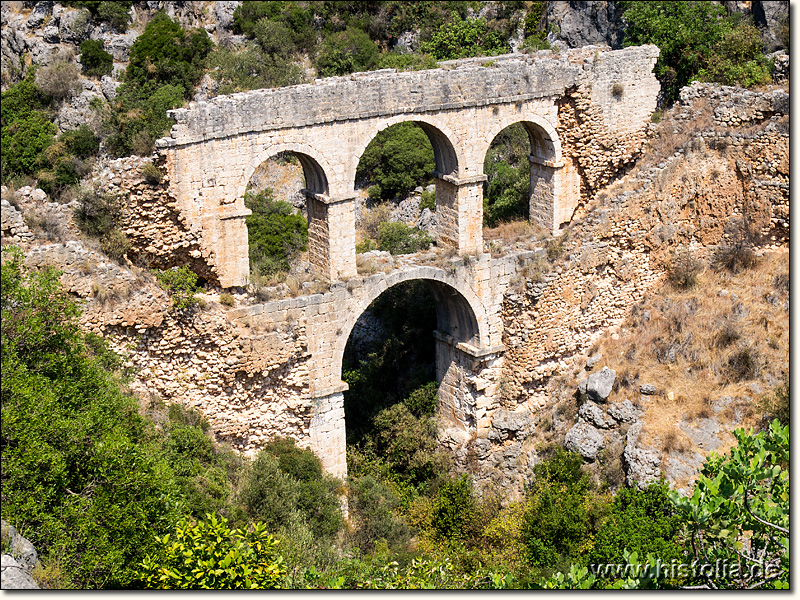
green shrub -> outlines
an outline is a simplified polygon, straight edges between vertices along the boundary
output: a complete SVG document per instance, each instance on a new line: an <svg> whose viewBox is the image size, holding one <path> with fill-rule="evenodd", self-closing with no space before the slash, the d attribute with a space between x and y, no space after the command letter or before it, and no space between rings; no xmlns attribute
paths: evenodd
<svg viewBox="0 0 800 600"><path fill-rule="evenodd" d="M414 390L403 402L406 406L416 417L431 416L435 414L438 407L438 383L434 381L426 384Z"/></svg>
<svg viewBox="0 0 800 600"><path fill-rule="evenodd" d="M378 48L365 32L360 30L348 27L345 31L328 35L319 47L315 61L315 65L321 77L340 76L355 72L366 71L374 68L378 58Z"/></svg>
<svg viewBox="0 0 800 600"><path fill-rule="evenodd" d="M129 11L133 3L131 0L111 1L85 0L63 2L64 5L80 8L85 8L89 10L95 21L107 23L117 30L123 32L125 31L130 19Z"/></svg>
<svg viewBox="0 0 800 600"><path fill-rule="evenodd" d="M435 58L428 54L393 52L383 52L378 57L376 67L380 69L391 68L397 69L397 71L412 71L438 68L438 64Z"/></svg>
<svg viewBox="0 0 800 600"><path fill-rule="evenodd" d="M571 453L559 448L551 458L534 466L534 480L528 493L528 505L524 516L523 531L528 560L532 566L540 568L562 567L580 558L586 543L596 531L605 509L604 503L594 495L589 476L581 471L583 460L579 454Z"/></svg>
<svg viewBox="0 0 800 600"><path fill-rule="evenodd" d="M122 197L105 194L101 194L99 188L92 188L81 193L78 199L79 205L75 212L75 221L80 230L93 237L101 237L106 235L118 226L123 206Z"/></svg>
<svg viewBox="0 0 800 600"><path fill-rule="evenodd" d="M588 558L589 563L622 563L625 550L637 552L642 558L651 552L668 565L673 558L679 561L683 558L683 551L678 538L682 522L668 495L669 487L664 481L657 483L652 483L643 490L636 488L623 488L615 496L608 515L598 530L594 538L594 546Z"/></svg>
<svg viewBox="0 0 800 600"><path fill-rule="evenodd" d="M377 249L378 247L375 241L369 238L365 238L362 242L357 243L355 249L358 254L369 252Z"/></svg>
<svg viewBox="0 0 800 600"><path fill-rule="evenodd" d="M417 186L427 182L435 168L433 148L427 136L421 128L413 123L401 123L381 131L369 144L362 155L357 168L356 181L370 183L369 196L374 200L386 200L405 196Z"/></svg>
<svg viewBox="0 0 800 600"><path fill-rule="evenodd" d="M486 20L482 18L468 18L464 20L456 14L451 22L444 24L434 33L429 41L425 41L420 44L420 50L431 55L438 60L448 60L476 56L494 56L508 51L508 46L497 32L488 30Z"/></svg>
<svg viewBox="0 0 800 600"><path fill-rule="evenodd" d="M114 228L104 235L100 240L100 245L101 251L113 260L122 263L124 256L131 248L130 242L125 233L120 228Z"/></svg>
<svg viewBox="0 0 800 600"><path fill-rule="evenodd" d="M140 170L145 182L151 185L158 185L162 180L163 175L158 167L151 162L148 162L143 164Z"/></svg>
<svg viewBox="0 0 800 600"><path fill-rule="evenodd" d="M161 285L168 293L172 299L172 305L175 310L184 310L199 305L199 300L194 293L199 290L197 286L198 276L185 265L156 273L156 277Z"/></svg>
<svg viewBox="0 0 800 600"><path fill-rule="evenodd" d="M316 41L316 33L314 29L312 12L294 2L244 2L234 10L234 31L256 39L260 38L260 29L267 23L277 24L287 30L292 47L297 47L307 51L312 49Z"/></svg>
<svg viewBox="0 0 800 600"><path fill-rule="evenodd" d="M66 148L69 153L83 159L96 156L99 150L100 140L87 125L83 124L76 129L65 131L59 136L58 141L63 142Z"/></svg>
<svg viewBox="0 0 800 600"><path fill-rule="evenodd" d="M146 588L171 589L270 589L280 587L287 570L282 557L278 553L278 545L263 523L253 523L252 528L231 530L226 519L209 513L204 521L195 522L184 517L175 527L174 536L166 535L155 538L157 549L139 564L139 576Z"/></svg>
<svg viewBox="0 0 800 600"><path fill-rule="evenodd" d="M234 296L229 293L225 292L220 295L220 302L223 306L230 307L234 306L235 302Z"/></svg>
<svg viewBox="0 0 800 600"><path fill-rule="evenodd" d="M79 308L62 290L56 272L50 270L24 275L20 253L5 254L2 269L2 456L2 518L21 527L45 563L59 561L70 585L78 588L129 587L135 579L135 566L153 546L142 531L163 534L179 516L183 504L166 461L148 446L149 428L137 411L136 399L122 390L108 360L97 349L100 342L94 337L87 347L78 325Z"/></svg>
<svg viewBox="0 0 800 600"><path fill-rule="evenodd" d="M308 225L306 219L295 213L293 207L287 202L273 200L272 191L267 189L255 194L246 194L245 205L253 212L244 219L248 229L249 255L252 274L271 275L278 271L289 270L289 262L307 248L308 234Z"/></svg>
<svg viewBox="0 0 800 600"><path fill-rule="evenodd" d="M354 522L353 542L365 553L372 551L381 540L385 541L388 548L396 551L402 549L409 543L411 536L411 529L405 521L397 516L396 511L400 505L400 500L392 490L373 476L367 475L350 480L349 508L353 511L351 515Z"/></svg>
<svg viewBox="0 0 800 600"><path fill-rule="evenodd" d="M285 57L265 53L259 46L251 42L241 50L219 48L208 57L210 74L220 85L219 94L227 94L254 89L278 87L297 84L302 82L302 69Z"/></svg>
<svg viewBox="0 0 800 600"><path fill-rule="evenodd" d="M428 234L417 229L398 222L389 222L381 224L378 234L378 246L380 250L389 252L393 254L406 254L428 249L432 241Z"/></svg>
<svg viewBox="0 0 800 600"><path fill-rule="evenodd" d="M392 472L412 485L419 487L428 484L446 472L450 457L438 448L436 424L433 418L428 417L416 418L403 403L398 403L379 412L373 420L374 431L373 440L376 454L382 457Z"/></svg>
<svg viewBox="0 0 800 600"><path fill-rule="evenodd" d="M340 530L344 523L338 500L338 483L334 480L323 476L318 459L310 452L293 448L293 442L274 441L270 448L280 454L276 456L270 449L263 449L256 459L248 476L243 485L240 497L251 517L263 521L272 531L282 531L298 517L306 524L316 538L330 538ZM282 471L281 463L287 466L290 472Z"/></svg>
<svg viewBox="0 0 800 600"><path fill-rule="evenodd" d="M102 41L89 39L82 42L80 46L81 55L80 60L83 67L84 74L91 77L100 78L105 75L110 75L113 70L113 56L104 50L104 46Z"/></svg>
<svg viewBox="0 0 800 600"><path fill-rule="evenodd" d="M432 211L435 211L435 206L436 194L435 190L431 191L423 190L421 197L420 209L423 210L427 208Z"/></svg>
<svg viewBox="0 0 800 600"><path fill-rule="evenodd" d="M458 478L449 480L439 488L433 512L432 525L437 535L445 540L452 541L462 539L467 532L468 523L476 507L469 481L465 474Z"/></svg>

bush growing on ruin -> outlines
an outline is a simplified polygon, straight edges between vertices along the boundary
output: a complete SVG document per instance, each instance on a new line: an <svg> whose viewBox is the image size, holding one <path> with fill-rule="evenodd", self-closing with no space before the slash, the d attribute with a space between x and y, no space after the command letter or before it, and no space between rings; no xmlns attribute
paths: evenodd
<svg viewBox="0 0 800 600"><path fill-rule="evenodd" d="M704 267L704 262L687 251L674 255L668 268L668 277L670 282L676 289L687 290L694 288L697 284Z"/></svg>
<svg viewBox="0 0 800 600"><path fill-rule="evenodd" d="M80 46L80 61L83 67L84 74L91 77L100 78L105 75L110 75L113 70L113 56L104 50L102 41L89 39L82 42Z"/></svg>
<svg viewBox="0 0 800 600"><path fill-rule="evenodd" d="M406 254L428 249L432 241L428 234L417 229L399 222L387 222L381 224L378 233L378 248L383 251L387 251L393 254Z"/></svg>
<svg viewBox="0 0 800 600"><path fill-rule="evenodd" d="M188 266L183 265L167 270L156 273L156 278L172 299L172 305L175 310L185 310L197 306L200 301L195 295L197 289L198 277Z"/></svg>

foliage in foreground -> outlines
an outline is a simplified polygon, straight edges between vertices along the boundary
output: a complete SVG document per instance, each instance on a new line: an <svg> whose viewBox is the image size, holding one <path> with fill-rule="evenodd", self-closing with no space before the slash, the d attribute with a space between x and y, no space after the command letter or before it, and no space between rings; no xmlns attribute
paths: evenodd
<svg viewBox="0 0 800 600"><path fill-rule="evenodd" d="M271 189L266 189L256 194L246 194L245 204L253 213L245 218L248 231L249 256L251 274L265 276L289 269L289 262L307 248L308 236L308 223L302 215L296 214L293 207L287 202L274 200Z"/></svg>
<svg viewBox="0 0 800 600"><path fill-rule="evenodd" d="M147 424L138 412L135 398L124 393L103 355L94 354L77 324L78 309L60 288L56 271L48 270L27 275L23 273L20 253L5 255L2 272L2 515L32 541L44 560L61 563L67 585L86 588L127 587L135 580L135 565L153 545L143 532L164 533L185 509L166 460L152 448Z"/></svg>
<svg viewBox="0 0 800 600"><path fill-rule="evenodd" d="M278 553L276 540L269 534L264 523L253 523L251 530L230 529L225 518L209 514L205 520L197 521L184 518L177 524L173 537L171 533L156 538L157 550L152 554L148 554L140 565L140 576L146 588L172 589L266 589L280 587L286 568L282 558Z"/></svg>

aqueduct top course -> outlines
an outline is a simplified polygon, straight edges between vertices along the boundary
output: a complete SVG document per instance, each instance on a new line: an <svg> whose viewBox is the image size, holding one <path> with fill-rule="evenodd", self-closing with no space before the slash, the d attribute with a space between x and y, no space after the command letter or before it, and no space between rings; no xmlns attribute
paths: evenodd
<svg viewBox="0 0 800 600"><path fill-rule="evenodd" d="M203 252L224 287L243 285L249 278L244 193L252 173L265 160L280 152L295 152L304 167L308 200L310 259L315 268L331 281L355 275L354 175L364 149L380 130L399 122L412 121L420 125L433 143L436 165L436 205L439 245L453 245L462 254L482 252L482 225L483 161L491 142L502 129L521 122L531 137L531 218L553 230L569 220L583 197L604 183L639 152L660 85L651 72L659 51L652 45L613 51L597 48L449 62L433 70L399 73L389 70L326 79L310 84L222 96L169 112L176 121L169 136L158 141L159 152L164 155L172 194L188 225L202 234Z"/></svg>

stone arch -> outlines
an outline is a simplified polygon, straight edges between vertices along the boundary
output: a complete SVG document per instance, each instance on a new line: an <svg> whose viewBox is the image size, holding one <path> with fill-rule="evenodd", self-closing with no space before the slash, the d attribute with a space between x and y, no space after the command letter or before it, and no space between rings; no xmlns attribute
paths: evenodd
<svg viewBox="0 0 800 600"><path fill-rule="evenodd" d="M481 157L485 157L493 141L501 131L512 125L519 123L527 130L531 143L531 154L552 162L559 162L563 161L561 144L558 134L553 125L537 115L530 115L523 117L513 115L494 122L492 127L485 139L485 146L477 155ZM482 170L482 158L479 165Z"/></svg>
<svg viewBox="0 0 800 600"><path fill-rule="evenodd" d="M377 287L365 286L369 293L360 298L349 314L335 345L334 354L334 363L341 376L342 362L346 346L356 322L368 307L382 294L391 287L407 281L422 280L428 284L436 302L437 324L437 331L457 343L462 343L479 348L487 338L485 327L486 320L483 305L469 288L455 281L448 280L445 271L431 267L423 267L410 271L397 271L392 273Z"/></svg>
<svg viewBox="0 0 800 600"><path fill-rule="evenodd" d="M484 158L496 136L506 128L517 123L521 124L527 132L530 141L529 168L530 179L529 196L529 219L555 233L561 225L570 220L580 198L580 186L579 175L572 167L571 162L564 160L558 133L552 125L538 116L530 116L523 118L513 116L501 119L496 123L490 133L480 156ZM483 171L483 158L478 166Z"/></svg>
<svg viewBox="0 0 800 600"><path fill-rule="evenodd" d="M353 153L353 158L348 175L348 179L354 185L356 171L360 160L370 142L382 131L394 125L406 122L414 122L425 132L433 147L436 172L441 175L457 175L460 167L464 162L460 148L452 142L459 138L445 125L430 117L423 115L414 115L402 114L374 122L361 138Z"/></svg>
<svg viewBox="0 0 800 600"><path fill-rule="evenodd" d="M332 169L328 161L313 148L305 144L299 143L280 143L269 146L255 155L249 163L237 188L237 200L243 201L245 191L250 180L257 168L268 159L283 152L293 153L301 163L306 181L306 189L313 194L329 195L329 186L327 173L331 173Z"/></svg>

